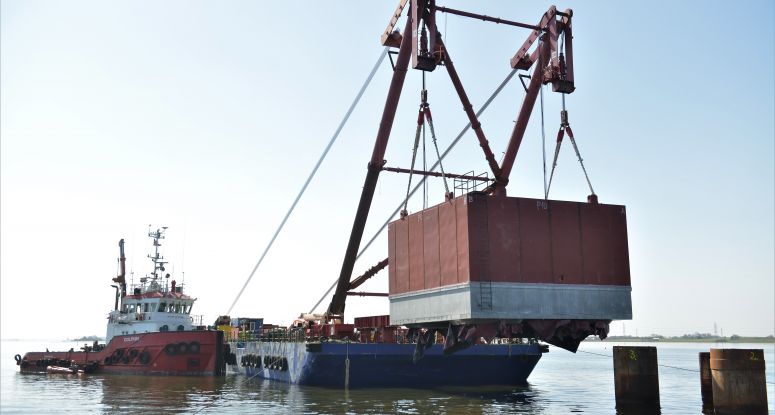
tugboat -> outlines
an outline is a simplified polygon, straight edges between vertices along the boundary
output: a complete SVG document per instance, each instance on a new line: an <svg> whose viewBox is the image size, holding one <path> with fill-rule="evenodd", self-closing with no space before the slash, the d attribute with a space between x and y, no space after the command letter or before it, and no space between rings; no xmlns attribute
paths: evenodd
<svg viewBox="0 0 775 415"><path fill-rule="evenodd" d="M149 228L148 236L153 239L153 253L148 256L153 264L153 272L140 280L140 284L130 286L131 294L127 294L124 240L119 241L120 258L120 274L112 280L116 291L114 309L109 313L105 344L84 345L79 351L43 352L28 352L23 357L18 354L14 358L22 373L87 373L212 376L225 374L225 363L230 360L229 346L224 341L223 331L209 329L202 325L201 316L192 316L191 312L195 299L183 293L183 287L174 280L167 284L171 274L164 274L167 262L159 252L167 227L162 227L153 231Z"/></svg>

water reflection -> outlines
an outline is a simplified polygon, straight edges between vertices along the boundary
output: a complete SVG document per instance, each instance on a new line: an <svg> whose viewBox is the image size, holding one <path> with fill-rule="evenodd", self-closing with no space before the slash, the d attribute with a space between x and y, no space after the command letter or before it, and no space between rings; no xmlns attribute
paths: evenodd
<svg viewBox="0 0 775 415"><path fill-rule="evenodd" d="M661 415L661 408L646 408L634 406L621 406L616 408L616 415Z"/></svg>
<svg viewBox="0 0 775 415"><path fill-rule="evenodd" d="M231 375L223 377L169 377L98 375L80 376L66 375L20 374L13 358L14 353L49 348L67 349L72 345L30 344L3 341L0 355L0 413L152 413L202 413L213 414L258 412L262 415L280 413L409 413L466 413L483 414L506 413L539 414L565 414L569 413L639 415L645 412L626 408L615 409L612 360L604 355L610 354L610 345L599 343L583 345L598 354L574 355L554 350L543 357L537 369L531 376L529 386L519 387L412 389L357 389L349 391L289 385ZM660 368L661 413L701 413L702 409L699 372ZM697 352L709 349L710 345L671 345L660 346L660 363L691 369L697 368ZM768 395L773 397L773 365L767 364ZM772 347L767 347L765 359L769 362L775 361ZM660 414L658 410L644 413ZM770 398L770 411L774 402Z"/></svg>
<svg viewBox="0 0 775 415"><path fill-rule="evenodd" d="M191 411L210 403L219 397L222 393L226 384L225 379L218 377L191 377L123 375L101 375L93 378L100 383L102 391L100 405L103 410L109 412L136 412L143 411L152 413L186 411Z"/></svg>
<svg viewBox="0 0 775 415"><path fill-rule="evenodd" d="M542 414L546 413L540 392L528 386L516 388L493 387L461 388L423 390L413 389L365 389L343 390L289 385L257 379L247 380L238 377L226 380L220 396L211 404L191 409L200 410L204 413L215 413L230 410L247 411L309 413L356 413L361 414L404 413L408 414L437 413L520 413Z"/></svg>

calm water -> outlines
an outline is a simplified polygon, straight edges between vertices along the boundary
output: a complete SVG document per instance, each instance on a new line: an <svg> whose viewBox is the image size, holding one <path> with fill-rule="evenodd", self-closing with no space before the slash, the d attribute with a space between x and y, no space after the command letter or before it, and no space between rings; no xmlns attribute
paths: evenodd
<svg viewBox="0 0 775 415"><path fill-rule="evenodd" d="M378 389L349 391L293 386L235 376L211 378L160 377L95 375L82 377L58 375L19 374L13 358L14 354L32 350L66 350L80 345L73 343L3 341L0 345L0 413L159 413L207 413L211 414L257 412L264 413L410 413L448 413L615 414L613 368L610 356L613 343L585 342L577 355L554 348L542 358L525 387L416 390L404 389ZM714 344L659 344L658 349L659 363L689 370L659 367L662 414L701 414L701 403L697 352L708 350ZM774 413L775 385L775 346L770 344L734 345L738 348L764 348L767 365L768 397L770 413Z"/></svg>

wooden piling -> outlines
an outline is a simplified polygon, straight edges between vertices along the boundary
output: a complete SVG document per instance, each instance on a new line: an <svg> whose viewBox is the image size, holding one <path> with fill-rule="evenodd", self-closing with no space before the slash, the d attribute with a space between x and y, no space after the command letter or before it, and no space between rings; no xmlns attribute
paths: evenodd
<svg viewBox="0 0 775 415"><path fill-rule="evenodd" d="M616 404L617 408L628 407L651 408L659 408L660 404L657 358L657 347L613 346L613 353L615 385Z"/></svg>
<svg viewBox="0 0 775 415"><path fill-rule="evenodd" d="M764 355L762 349L710 349L710 366L712 378L712 390L714 410L717 415L745 414L749 415L768 414Z"/></svg>
<svg viewBox="0 0 775 415"><path fill-rule="evenodd" d="M713 413L713 403L712 376L710 366L710 352L699 352L700 376L700 381L703 413Z"/></svg>

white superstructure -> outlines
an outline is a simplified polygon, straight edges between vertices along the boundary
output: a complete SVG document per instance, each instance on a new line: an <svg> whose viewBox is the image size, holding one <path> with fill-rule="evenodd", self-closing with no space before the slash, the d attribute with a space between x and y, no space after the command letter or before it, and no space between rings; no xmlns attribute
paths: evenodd
<svg viewBox="0 0 775 415"><path fill-rule="evenodd" d="M148 256L154 264L153 272L148 276L140 279L141 284L131 287L132 293L127 295L125 288L123 265L124 258L123 247L123 239L119 244L121 250L122 274L115 281L122 285L117 287L117 295L121 299L116 304L116 309L110 312L107 325L106 342L116 335L122 335L155 332L176 331L187 331L202 325L201 316L191 316L191 310L196 299L183 294L183 287L176 284L175 279L168 285L170 274L164 274L167 262L159 252L166 227L149 232L148 236L153 239L154 253Z"/></svg>

